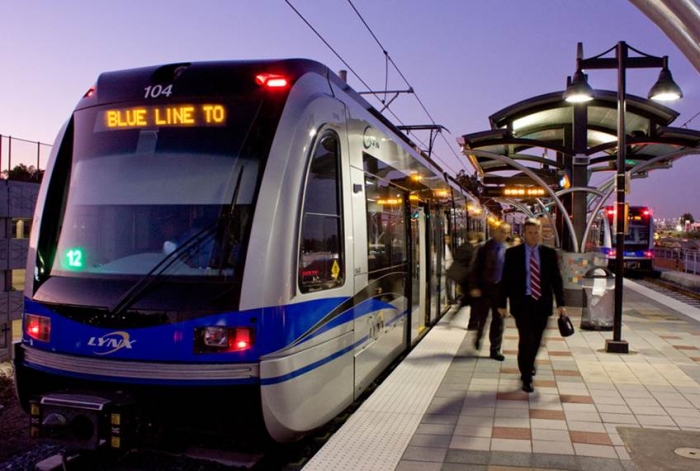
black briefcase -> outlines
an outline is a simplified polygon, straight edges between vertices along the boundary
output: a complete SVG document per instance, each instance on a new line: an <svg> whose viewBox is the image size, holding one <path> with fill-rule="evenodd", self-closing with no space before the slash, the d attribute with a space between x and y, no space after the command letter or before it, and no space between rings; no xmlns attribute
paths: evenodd
<svg viewBox="0 0 700 471"><path fill-rule="evenodd" d="M573 324L571 320L568 316L561 314L558 319L558 325L559 331L562 337L567 337L573 335L575 331Z"/></svg>

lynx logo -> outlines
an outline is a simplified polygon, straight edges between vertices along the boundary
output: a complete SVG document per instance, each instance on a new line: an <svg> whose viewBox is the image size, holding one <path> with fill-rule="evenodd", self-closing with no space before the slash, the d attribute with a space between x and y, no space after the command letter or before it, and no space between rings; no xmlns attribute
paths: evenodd
<svg viewBox="0 0 700 471"><path fill-rule="evenodd" d="M375 134L375 132L371 126L367 126L364 130L363 137L363 146L365 149L376 148L380 147L378 140Z"/></svg>
<svg viewBox="0 0 700 471"><path fill-rule="evenodd" d="M132 346L137 340L129 340L129 333L122 331L117 331L105 335L101 337L91 337L88 343L88 345L97 347L101 349L108 349L110 350L101 352L95 351L94 353L98 355L107 355L115 352L123 348L132 349Z"/></svg>

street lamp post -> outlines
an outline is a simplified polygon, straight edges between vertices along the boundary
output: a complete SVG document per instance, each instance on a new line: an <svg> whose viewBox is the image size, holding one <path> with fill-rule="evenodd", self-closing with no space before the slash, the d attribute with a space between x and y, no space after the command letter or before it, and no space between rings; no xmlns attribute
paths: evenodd
<svg viewBox="0 0 700 471"><path fill-rule="evenodd" d="M646 54L620 41L612 48L595 57L583 59L582 44L578 43L577 69L564 94L564 100L574 103L582 103L593 99L594 92L588 84L584 69L617 69L618 76L617 95L617 112L616 211L615 274L615 289L613 339L606 339L605 350L611 353L629 353L629 344L621 338L623 293L625 214L626 177L625 172L626 150L626 132L625 125L626 103L626 68L661 68L659 79L649 92L649 98L662 101L673 100L682 97L682 92L673 80L668 68L668 56L657 57ZM602 57L614 50L615 58L606 58ZM629 57L630 50L638 53L638 57Z"/></svg>

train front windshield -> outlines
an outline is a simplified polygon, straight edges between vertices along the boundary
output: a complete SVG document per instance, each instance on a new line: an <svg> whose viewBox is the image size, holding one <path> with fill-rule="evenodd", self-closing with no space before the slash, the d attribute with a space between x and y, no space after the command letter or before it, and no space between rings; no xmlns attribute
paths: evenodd
<svg viewBox="0 0 700 471"><path fill-rule="evenodd" d="M252 218L252 208L263 165L263 157L246 152L246 141L258 112L259 103L216 104L217 115L209 114L209 121L198 125L187 122L181 125L148 126L150 120L198 119L195 113L174 119L172 113L186 109L200 110L209 104L190 104L157 108L139 107L123 108L105 107L84 109L75 113L73 147L67 194L50 275L66 277L132 277L162 272L174 276L197 277L237 277L236 267ZM207 116L201 111L202 120Z"/></svg>
<svg viewBox="0 0 700 471"><path fill-rule="evenodd" d="M648 222L644 223L630 221L628 224L628 230L625 236L625 244L630 245L628 244L641 245L648 246L650 242L650 228Z"/></svg>
<svg viewBox="0 0 700 471"><path fill-rule="evenodd" d="M625 234L625 239L626 251L634 251L648 249L653 243L653 219L649 210L645 207L630 207L628 211L627 225L627 230ZM605 213L607 216L610 235L610 242L603 241L601 245L613 245L615 242L616 220L614 216L615 212L612 208L606 208Z"/></svg>

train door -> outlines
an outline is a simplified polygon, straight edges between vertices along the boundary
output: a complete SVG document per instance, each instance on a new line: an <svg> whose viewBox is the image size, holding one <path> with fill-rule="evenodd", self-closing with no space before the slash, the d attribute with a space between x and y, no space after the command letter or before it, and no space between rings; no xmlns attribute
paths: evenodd
<svg viewBox="0 0 700 471"><path fill-rule="evenodd" d="M449 309L448 292L450 288L446 275L447 265L447 252L445 236L450 233L449 212L447 211L439 211L439 217L440 227L437 235L439 238L439 247L441 251L438 259L440 263L440 266L438 271L439 285L438 312L440 313Z"/></svg>
<svg viewBox="0 0 700 471"><path fill-rule="evenodd" d="M408 295L410 283L408 277L408 245L407 205L408 193L370 173L364 175L360 169L354 169L353 182L364 180L365 192L357 191L352 198L357 222L353 225L355 247L366 246L365 250L356 251L356 288L365 287L356 294L358 314L354 319L355 350L355 388L356 396L363 392L367 386L407 345L407 315L410 299ZM364 161L379 164L367 155ZM368 165L375 173L378 167Z"/></svg>
<svg viewBox="0 0 700 471"><path fill-rule="evenodd" d="M445 293L443 277L442 277L444 261L444 221L442 212L440 208L436 206L431 206L428 228L430 234L429 253L430 265L429 270L429 301L430 309L428 322L431 324L435 322L441 313L445 302Z"/></svg>
<svg viewBox="0 0 700 471"><path fill-rule="evenodd" d="M426 245L427 233L426 207L423 205L415 205L411 207L411 239L412 243L411 248L412 253L411 264L412 283L411 304L411 314L410 337L411 342L415 341L426 327L426 319L428 314L427 303L428 294L427 285L428 265Z"/></svg>

